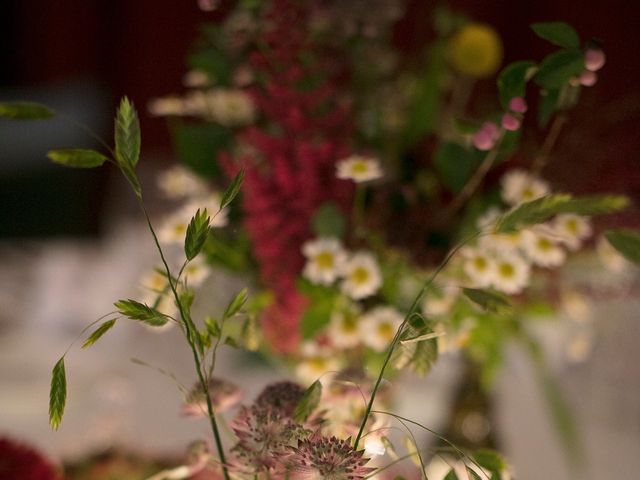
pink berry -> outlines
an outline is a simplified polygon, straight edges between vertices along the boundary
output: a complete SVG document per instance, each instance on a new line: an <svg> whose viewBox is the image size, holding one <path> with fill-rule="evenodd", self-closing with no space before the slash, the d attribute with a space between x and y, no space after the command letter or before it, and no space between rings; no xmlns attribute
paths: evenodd
<svg viewBox="0 0 640 480"><path fill-rule="evenodd" d="M497 125L493 122L486 122L482 125L481 130L483 131L494 141L496 141L499 137L499 130Z"/></svg>
<svg viewBox="0 0 640 480"><path fill-rule="evenodd" d="M521 121L515 116L509 113L503 115L501 123L503 128L510 131L515 131L519 129L521 125Z"/></svg>
<svg viewBox="0 0 640 480"><path fill-rule="evenodd" d="M524 113L527 111L528 107L526 102L524 98L522 97L514 97L510 100L509 105L509 110L515 112L520 113Z"/></svg>
<svg viewBox="0 0 640 480"><path fill-rule="evenodd" d="M478 150L485 151L491 150L495 144L495 140L493 139L492 135L481 128L481 129L476 132L473 136L473 144Z"/></svg>
<svg viewBox="0 0 640 480"><path fill-rule="evenodd" d="M595 85L597 81L597 74L592 71L586 70L580 75L579 80L581 85L588 87Z"/></svg>
<svg viewBox="0 0 640 480"><path fill-rule="evenodd" d="M605 55L603 51L599 49L587 49L584 55L585 61L585 65L586 69L592 72L595 72L601 69L604 65L606 61Z"/></svg>

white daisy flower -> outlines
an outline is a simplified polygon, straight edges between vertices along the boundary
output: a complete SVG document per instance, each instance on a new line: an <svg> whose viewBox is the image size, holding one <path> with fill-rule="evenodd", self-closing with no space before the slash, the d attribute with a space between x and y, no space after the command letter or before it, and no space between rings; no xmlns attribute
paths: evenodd
<svg viewBox="0 0 640 480"><path fill-rule="evenodd" d="M185 87L194 88L206 87L211 83L211 79L208 73L204 71L200 70L190 70L184 75L183 80L183 84Z"/></svg>
<svg viewBox="0 0 640 480"><path fill-rule="evenodd" d="M537 177L523 170L518 169L507 172L502 178L501 183L502 190L501 194L504 201L510 205L514 206L524 202L528 202L547 195L550 193L550 188L548 183Z"/></svg>
<svg viewBox="0 0 640 480"><path fill-rule="evenodd" d="M501 234L494 234L481 236L478 241L478 245L481 250L486 250L490 252L495 252L514 251L522 246L523 238L522 232L516 232Z"/></svg>
<svg viewBox="0 0 640 480"><path fill-rule="evenodd" d="M168 287L168 281L166 276L155 269L151 271L144 274L141 279L140 284L142 288L146 291L150 291L156 293L160 293L165 292Z"/></svg>
<svg viewBox="0 0 640 480"><path fill-rule="evenodd" d="M442 316L447 314L455 302L459 292L458 288L452 285L446 285L428 292L422 303L422 311L426 317L437 316Z"/></svg>
<svg viewBox="0 0 640 480"><path fill-rule="evenodd" d="M158 230L158 239L162 244L169 245L173 244L180 245L184 243L186 233L191 217L184 214L182 210L177 211L165 219Z"/></svg>
<svg viewBox="0 0 640 480"><path fill-rule="evenodd" d="M515 294L520 292L528 285L530 276L530 265L520 256L512 253L508 253L495 259L495 267L492 284L496 289L508 294Z"/></svg>
<svg viewBox="0 0 640 480"><path fill-rule="evenodd" d="M588 218L572 214L560 214L554 219L553 224L554 233L559 236L560 240L567 245L570 250L577 250L581 245L583 240L589 237L592 233L592 228Z"/></svg>
<svg viewBox="0 0 640 480"><path fill-rule="evenodd" d="M357 346L361 340L360 336L359 323L361 315L361 310L355 303L347 308L336 311L332 313L328 331L331 342L334 346L340 349L347 349Z"/></svg>
<svg viewBox="0 0 640 480"><path fill-rule="evenodd" d="M488 208L484 213L477 217L476 222L476 228L483 229L489 227L495 224L499 217L503 214L502 210L495 206L491 206L493 207Z"/></svg>
<svg viewBox="0 0 640 480"><path fill-rule="evenodd" d="M357 300L367 297L376 293L382 284L382 276L377 262L372 254L364 252L359 252L355 254L346 262L342 271L344 278L341 284L341 290L350 297Z"/></svg>
<svg viewBox="0 0 640 480"><path fill-rule="evenodd" d="M224 126L231 127L248 125L253 122L256 115L255 106L250 96L242 90L224 89L216 89L210 91L207 96L207 100L209 112L214 120Z"/></svg>
<svg viewBox="0 0 640 480"><path fill-rule="evenodd" d="M211 267L200 257L196 257L187 264L183 272L182 277L189 287L195 288L203 284L206 279L211 275Z"/></svg>
<svg viewBox="0 0 640 480"><path fill-rule="evenodd" d="M154 98L148 102L147 109L151 116L183 116L188 114L188 108L184 99L175 95L159 98Z"/></svg>
<svg viewBox="0 0 640 480"><path fill-rule="evenodd" d="M468 277L473 287L487 287L492 283L496 266L495 259L486 250L469 247L462 250L462 253L465 258L463 265L463 271Z"/></svg>
<svg viewBox="0 0 640 480"><path fill-rule="evenodd" d="M347 260L347 255L338 239L329 237L323 237L305 242L302 247L302 252L307 260L302 275L313 283L317 283L325 285L330 285L337 279Z"/></svg>
<svg viewBox="0 0 640 480"><path fill-rule="evenodd" d="M187 197L204 195L207 191L206 184L192 172L186 168L180 165L176 165L165 171L158 177L158 185L166 197L176 199Z"/></svg>
<svg viewBox="0 0 640 480"><path fill-rule="evenodd" d="M563 248L558 245L556 237L539 229L534 230L526 230L522 232L522 247L525 254L533 263L539 266L547 268L560 266L566 260L566 254Z"/></svg>
<svg viewBox="0 0 640 480"><path fill-rule="evenodd" d="M572 320L579 323L589 323L593 317L593 310L588 297L575 290L566 290L561 293L561 310Z"/></svg>
<svg viewBox="0 0 640 480"><path fill-rule="evenodd" d="M363 315L360 324L360 328L361 334L364 344L377 351L384 351L387 347L394 337L397 330L404 318L402 314L393 307L385 306L377 307Z"/></svg>
<svg viewBox="0 0 640 480"><path fill-rule="evenodd" d="M337 170L336 177L342 179L351 180L357 183L369 181L381 178L383 176L383 172L379 160L375 158L357 155L353 155L339 161L336 166Z"/></svg>
<svg viewBox="0 0 640 480"><path fill-rule="evenodd" d="M319 379L324 386L328 385L331 381L336 372L340 369L340 363L336 357L327 355L318 350L314 353L306 356L298 362L295 372L297 378L304 384L309 385Z"/></svg>

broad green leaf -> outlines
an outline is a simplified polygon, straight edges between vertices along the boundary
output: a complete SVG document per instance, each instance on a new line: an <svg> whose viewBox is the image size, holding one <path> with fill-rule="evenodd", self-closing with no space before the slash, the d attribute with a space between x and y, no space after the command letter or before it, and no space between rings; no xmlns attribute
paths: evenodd
<svg viewBox="0 0 640 480"><path fill-rule="evenodd" d="M0 117L10 118L20 120L38 120L51 118L54 114L52 110L45 106L37 103L29 102L0 102Z"/></svg>
<svg viewBox="0 0 640 480"><path fill-rule="evenodd" d="M558 89L568 82L571 78L580 74L585 68L583 53L579 50L563 50L547 56L540 64L537 72L534 78L535 82L540 86L547 89Z"/></svg>
<svg viewBox="0 0 640 480"><path fill-rule="evenodd" d="M477 472L468 466L466 466L466 470L467 474L468 475L470 480L483 480Z"/></svg>
<svg viewBox="0 0 640 480"><path fill-rule="evenodd" d="M242 167L233 180L224 193L221 200L220 205L220 209L224 208L232 202L239 192L244 178L245 172Z"/></svg>
<svg viewBox="0 0 640 480"><path fill-rule="evenodd" d="M609 243L621 254L628 260L636 264L640 264L640 232L623 229L618 229L605 232L605 236Z"/></svg>
<svg viewBox="0 0 640 480"><path fill-rule="evenodd" d="M579 215L595 215L611 213L625 209L629 204L629 198L619 195L585 195L587 196L573 197L565 204L560 206L560 211L557 213L571 213Z"/></svg>
<svg viewBox="0 0 640 480"><path fill-rule="evenodd" d="M239 312L247 300L248 296L247 288L243 288L239 293L234 296L234 297L229 303L226 308L223 316L226 318L232 317L234 315Z"/></svg>
<svg viewBox="0 0 640 480"><path fill-rule="evenodd" d="M186 257L189 261L196 257L202 249L208 236L210 223L210 218L207 213L206 209L201 212L199 208L191 220L187 228L185 239L184 249Z"/></svg>
<svg viewBox="0 0 640 480"><path fill-rule="evenodd" d="M532 225L544 222L561 211L561 206L567 204L571 199L571 195L561 194L557 194L540 198L520 205L505 214L498 222L496 228L497 233L507 233L516 231L518 228Z"/></svg>
<svg viewBox="0 0 640 480"><path fill-rule="evenodd" d="M483 153L475 150L468 150L459 144L450 142L440 144L433 158L433 163L434 167L445 186L454 192L460 191L481 163Z"/></svg>
<svg viewBox="0 0 640 480"><path fill-rule="evenodd" d="M319 237L334 237L339 239L343 238L346 228L346 221L344 215L334 202L325 202L317 209L311 221L312 232Z"/></svg>
<svg viewBox="0 0 640 480"><path fill-rule="evenodd" d="M335 296L331 295L327 295L326 297L318 297L313 299L313 300L304 312L300 321L300 327L303 338L308 339L312 338L323 328L328 325L335 305Z"/></svg>
<svg viewBox="0 0 640 480"><path fill-rule="evenodd" d="M115 306L122 315L134 320L138 320L152 326L164 326L169 320L167 316L159 311L135 300L128 299L126 300L120 300L114 303Z"/></svg>
<svg viewBox="0 0 640 480"><path fill-rule="evenodd" d="M515 97L525 97L526 86L531 74L535 71L536 67L535 63L531 61L517 61L506 66L499 75L497 81L500 102L503 108L508 108L509 101Z"/></svg>
<svg viewBox="0 0 640 480"><path fill-rule="evenodd" d="M48 152L47 157L55 163L69 167L82 168L92 168L100 166L109 159L107 157L96 151L88 149L56 149Z"/></svg>
<svg viewBox="0 0 640 480"><path fill-rule="evenodd" d="M511 308L508 300L504 295L494 292L486 290L469 288L463 288L463 293L467 298L487 311L494 313L503 313Z"/></svg>
<svg viewBox="0 0 640 480"><path fill-rule="evenodd" d="M138 117L134 107L127 97L124 97L121 102L116 115L115 126L115 152L117 161L121 165L127 165L132 172L139 160L141 142L140 127Z"/></svg>
<svg viewBox="0 0 640 480"><path fill-rule="evenodd" d="M459 478L456 473L454 469L452 468L447 474L444 478L443 480L459 480Z"/></svg>
<svg viewBox="0 0 640 480"><path fill-rule="evenodd" d="M115 325L117 319L113 319L105 322L92 333L83 344L82 347L83 349L88 347L94 344L108 331Z"/></svg>
<svg viewBox="0 0 640 480"><path fill-rule="evenodd" d="M322 385L319 380L316 380L306 391L293 412L293 419L298 422L301 423L305 421L317 407L320 401L322 390Z"/></svg>
<svg viewBox="0 0 640 480"><path fill-rule="evenodd" d="M501 473L508 467L505 461L496 451L484 448L486 449L480 449L474 452L473 456L476 462L482 467L486 469L499 478L500 478Z"/></svg>
<svg viewBox="0 0 640 480"><path fill-rule="evenodd" d="M67 388L65 367L64 362L64 356L62 356L55 365L52 371L52 376L50 392L49 411L49 419L50 425L53 430L57 430L59 428L64 412L66 401Z"/></svg>
<svg viewBox="0 0 640 480"><path fill-rule="evenodd" d="M565 22L546 22L544 23L535 23L531 25L532 30L541 38L546 40L555 45L569 49L576 49L580 47L580 39L575 29Z"/></svg>

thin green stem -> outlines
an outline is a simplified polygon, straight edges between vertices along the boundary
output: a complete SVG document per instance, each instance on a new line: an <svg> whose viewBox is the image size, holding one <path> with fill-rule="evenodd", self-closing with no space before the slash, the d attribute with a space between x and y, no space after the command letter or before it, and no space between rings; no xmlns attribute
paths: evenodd
<svg viewBox="0 0 640 480"><path fill-rule="evenodd" d="M195 342L195 337L198 333L185 310L177 290L177 284L175 284L167 261L165 257L145 206L140 197L139 203L143 212L157 249L159 253L167 274L167 278L183 321L186 332L186 338L192 351L197 374L206 399L209 418L213 435L222 467L225 480L230 480L223 447L213 408L211 397L206 379L203 371L201 362Z"/></svg>
<svg viewBox="0 0 640 480"><path fill-rule="evenodd" d="M388 348L386 356L375 383L360 426L358 433L354 442L354 449L357 449L360 440L364 431L365 426L372 409L375 398L383 378L386 369L399 340L406 325L412 316L417 313L418 308L426 292L437 276L445 267L454 255L467 243L481 234L478 232L471 236L454 247L427 280L413 302L408 312L400 326L398 328Z"/></svg>

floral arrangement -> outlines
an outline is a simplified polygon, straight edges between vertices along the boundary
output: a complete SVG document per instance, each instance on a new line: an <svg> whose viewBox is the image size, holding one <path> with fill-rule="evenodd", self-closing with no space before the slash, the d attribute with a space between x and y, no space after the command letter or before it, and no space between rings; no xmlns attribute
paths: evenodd
<svg viewBox="0 0 640 480"><path fill-rule="evenodd" d="M503 345L509 338L523 341L539 366L545 363L523 314L540 300L557 300L533 281L547 276L592 237L591 216L616 212L628 206L627 198L616 195L575 196L556 192L542 176L555 142L583 88L594 84L606 58L595 40L582 43L572 26L558 22L534 24L534 33L560 48L539 62L518 61L502 69L497 78L499 108L488 114L470 114L466 108L475 80L495 74L501 63L501 40L492 29L442 8L434 17L435 40L427 47L425 66L406 67L390 41L393 24L402 15L403 3L394 1L376 9L368 2L302 2L275 0L267 2L240 1L220 25L204 28L205 44L190 57L194 70L186 75L187 94L155 100L149 107L152 114L171 116L177 144L192 161L189 169L174 167L159 178L163 192L184 204L155 228L136 172L142 140L134 104L124 97L116 113L114 144L103 151L69 148L52 150L47 157L68 167L93 168L109 163L121 172L135 194L159 253L160 265L142 280L145 298L115 301L115 311L94 322L82 348L91 346L124 318L155 328L179 327L191 351L198 383L191 389L183 389L185 414L205 417L211 426L213 449L206 441L193 446L187 464L155 474L150 480L189 478L305 479L428 478L427 461L412 431L417 427L436 435L443 446L430 452L445 461L444 479L509 479L507 463L494 450L464 450L425 426L390 411L393 395L383 379L407 369L426 374L441 352L461 349L481 367L481 381L488 386L501 362ZM268 385L251 405L237 408L231 423L233 439L224 443L220 424L241 399L240 389L216 373L216 355L223 345L261 351L287 360L300 382L284 381ZM256 284L235 294L223 311L198 319L192 312L193 301L213 265L256 271ZM630 230L610 230L598 244L608 260L623 269L640 260L640 234ZM528 167L509 165L522 149L521 138L535 101L537 93L537 125L549 132ZM49 412L52 429L60 425L66 402L65 352L53 369ZM41 119L55 115L47 106L24 103L0 103L0 115L20 119ZM220 168L196 162L188 147L202 140L212 147ZM211 188L206 174L214 171L227 187L221 194ZM215 2L200 2L203 9L213 9ZM225 227L239 221L244 229Z"/></svg>

